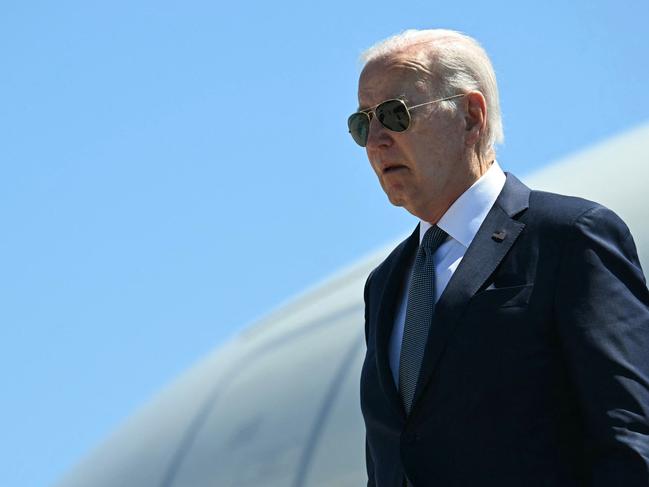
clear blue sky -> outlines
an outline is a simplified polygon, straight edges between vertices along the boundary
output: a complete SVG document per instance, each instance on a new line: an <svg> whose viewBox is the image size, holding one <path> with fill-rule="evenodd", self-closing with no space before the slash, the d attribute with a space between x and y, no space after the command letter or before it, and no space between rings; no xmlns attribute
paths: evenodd
<svg viewBox="0 0 649 487"><path fill-rule="evenodd" d="M506 139L498 154L502 166L520 175L649 119L648 1L459 2L304 2L125 1L97 2L63 0L56 2L4 2L0 19L0 299L0 486L48 486L162 386L239 329L304 288L411 229L415 220L402 210L390 207L362 153L347 135L346 116L355 109L359 53L375 41L406 28L446 27L464 31L480 40L492 57L500 83Z"/></svg>

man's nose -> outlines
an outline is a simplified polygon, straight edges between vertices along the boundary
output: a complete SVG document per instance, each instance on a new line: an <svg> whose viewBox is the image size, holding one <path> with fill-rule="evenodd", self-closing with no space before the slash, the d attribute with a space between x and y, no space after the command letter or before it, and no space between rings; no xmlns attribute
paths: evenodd
<svg viewBox="0 0 649 487"><path fill-rule="evenodd" d="M373 116L370 121L367 140L366 147L372 149L390 146L393 142L392 132L383 126L378 120L376 116Z"/></svg>

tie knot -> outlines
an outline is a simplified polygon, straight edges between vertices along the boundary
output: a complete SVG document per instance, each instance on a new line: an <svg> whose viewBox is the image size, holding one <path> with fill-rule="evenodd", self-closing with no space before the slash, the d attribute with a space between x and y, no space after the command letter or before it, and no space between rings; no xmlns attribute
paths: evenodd
<svg viewBox="0 0 649 487"><path fill-rule="evenodd" d="M432 255L437 249L445 240L447 236L447 233L436 225L432 225L425 233L421 243L421 247L425 250L428 255Z"/></svg>

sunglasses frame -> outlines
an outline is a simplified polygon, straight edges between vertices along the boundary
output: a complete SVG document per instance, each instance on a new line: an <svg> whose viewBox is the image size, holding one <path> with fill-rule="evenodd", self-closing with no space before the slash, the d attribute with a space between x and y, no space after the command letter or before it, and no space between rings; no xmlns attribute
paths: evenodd
<svg viewBox="0 0 649 487"><path fill-rule="evenodd" d="M411 106L407 106L404 100L397 98L386 100L372 107L365 110L359 110L348 117L348 125L349 133L352 134L351 125L351 118L363 113L367 119L367 133L369 136L369 126L373 117L376 117L382 125L387 129L394 132L405 132L410 126L411 118L410 110L431 104L458 98L466 95L466 93L462 93L426 102ZM408 118L408 125L402 130L395 130L385 125L376 114L376 109L386 103L397 101L405 108ZM367 143L367 137L366 135L363 145L352 135L353 140L361 147L365 147Z"/></svg>

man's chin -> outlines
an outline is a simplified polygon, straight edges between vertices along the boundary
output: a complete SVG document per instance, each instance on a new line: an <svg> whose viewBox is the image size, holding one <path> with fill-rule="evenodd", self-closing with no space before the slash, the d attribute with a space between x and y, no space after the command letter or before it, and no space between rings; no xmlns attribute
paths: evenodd
<svg viewBox="0 0 649 487"><path fill-rule="evenodd" d="M403 208L411 214L417 218L424 219L422 215L423 215L419 208L413 205L411 201L401 195L393 195L387 194L388 198L391 204L394 206Z"/></svg>
<svg viewBox="0 0 649 487"><path fill-rule="evenodd" d="M411 193L406 186L393 184L387 187L383 187L385 193L389 200L391 204L395 206L404 208L409 211L412 201L409 197Z"/></svg>
<svg viewBox="0 0 649 487"><path fill-rule="evenodd" d="M404 207L406 202L404 198L400 195L396 195L388 193L387 195L389 200L392 205L399 207Z"/></svg>

